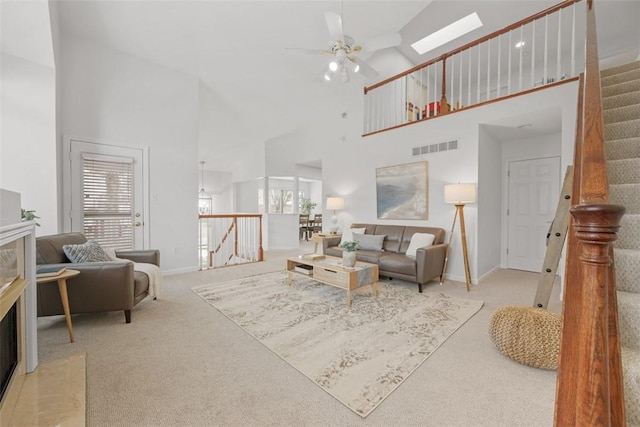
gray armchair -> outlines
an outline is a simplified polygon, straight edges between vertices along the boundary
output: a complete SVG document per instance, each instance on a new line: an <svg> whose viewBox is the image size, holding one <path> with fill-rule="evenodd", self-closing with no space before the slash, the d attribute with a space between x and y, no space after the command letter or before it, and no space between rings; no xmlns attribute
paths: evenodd
<svg viewBox="0 0 640 427"><path fill-rule="evenodd" d="M64 253L62 246L68 244L80 244L87 241L83 233L65 233L54 235L38 237L36 241L36 261L38 265L55 265L80 271L79 275L67 280L67 285L70 313L73 314L124 310L126 323L131 323L131 309L149 295L149 277L144 273L134 271L132 262L101 262L71 263ZM37 284L37 312L39 317L64 314L57 285L55 281ZM158 250L133 250L131 251L117 251L117 257L133 261L159 265L160 255Z"/></svg>

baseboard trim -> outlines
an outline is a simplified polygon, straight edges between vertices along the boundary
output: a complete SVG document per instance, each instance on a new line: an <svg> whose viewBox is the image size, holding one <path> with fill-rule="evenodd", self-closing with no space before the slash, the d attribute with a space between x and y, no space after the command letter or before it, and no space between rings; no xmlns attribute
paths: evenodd
<svg viewBox="0 0 640 427"><path fill-rule="evenodd" d="M197 266L193 266L191 267L187 267L175 269L166 270L162 270L162 274L165 276L169 276L199 271L201 269Z"/></svg>

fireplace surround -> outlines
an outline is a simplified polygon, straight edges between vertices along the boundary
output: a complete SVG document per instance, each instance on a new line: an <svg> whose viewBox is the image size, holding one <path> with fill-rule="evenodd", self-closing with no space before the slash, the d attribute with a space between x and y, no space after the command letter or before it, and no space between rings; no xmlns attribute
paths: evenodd
<svg viewBox="0 0 640 427"><path fill-rule="evenodd" d="M20 390L26 375L37 367L37 332L35 280L35 250L34 221L0 226L0 250L3 256L0 265L0 371L3 391L0 401L0 425L9 425L11 415L16 404Z"/></svg>

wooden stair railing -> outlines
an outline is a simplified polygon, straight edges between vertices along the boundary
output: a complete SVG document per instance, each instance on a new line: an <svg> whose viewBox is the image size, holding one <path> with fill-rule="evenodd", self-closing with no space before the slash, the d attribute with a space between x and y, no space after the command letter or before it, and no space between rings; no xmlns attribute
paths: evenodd
<svg viewBox="0 0 640 427"><path fill-rule="evenodd" d="M214 256L222 257L224 266L233 265L242 262L259 262L264 260L264 253L262 243L262 214L213 214L199 216L201 228L200 233L200 250L208 252L208 263L205 268L215 268ZM230 221L229 223L223 222L213 227L214 221ZM201 257L201 268L204 268L202 264L203 260ZM209 232L215 229L219 232ZM209 241L210 238L216 241ZM206 233L206 238L202 236Z"/></svg>
<svg viewBox="0 0 640 427"><path fill-rule="evenodd" d="M592 0L587 2L586 69L580 80L574 166L574 181L572 198L577 204L572 207L568 236L560 350L554 422L556 426L626 426L618 322L615 277L613 266L613 243L616 239L624 207L609 204L607 170L604 146L602 108L594 6Z"/></svg>

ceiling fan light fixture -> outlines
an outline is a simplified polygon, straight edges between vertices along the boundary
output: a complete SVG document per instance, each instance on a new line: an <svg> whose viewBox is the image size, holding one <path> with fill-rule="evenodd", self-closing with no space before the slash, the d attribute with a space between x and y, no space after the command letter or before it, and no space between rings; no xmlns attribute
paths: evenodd
<svg viewBox="0 0 640 427"><path fill-rule="evenodd" d="M338 67L338 63L335 61L331 61L329 64L329 69L333 72L337 71Z"/></svg>
<svg viewBox="0 0 640 427"><path fill-rule="evenodd" d="M350 80L348 71L344 66L341 71L341 81L344 83L348 83Z"/></svg>
<svg viewBox="0 0 640 427"><path fill-rule="evenodd" d="M359 64L355 64L355 67L353 71L357 73L360 69L360 65Z"/></svg>
<svg viewBox="0 0 640 427"><path fill-rule="evenodd" d="M327 81L330 81L331 79L331 77L329 73L327 71L324 75L324 79Z"/></svg>

